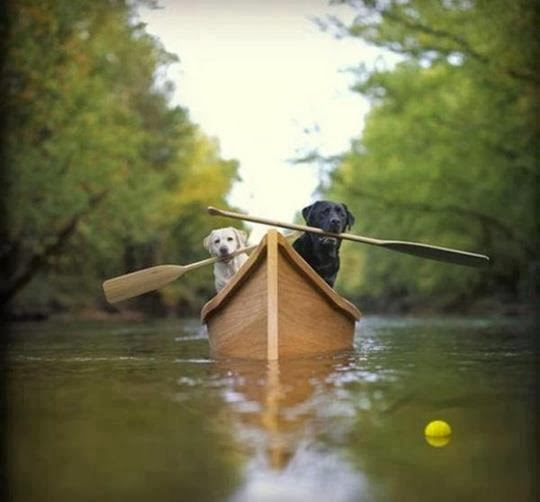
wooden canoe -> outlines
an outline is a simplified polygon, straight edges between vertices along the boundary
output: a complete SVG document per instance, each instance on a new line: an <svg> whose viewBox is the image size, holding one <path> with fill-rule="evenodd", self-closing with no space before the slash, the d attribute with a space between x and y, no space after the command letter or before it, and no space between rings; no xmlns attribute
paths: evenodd
<svg viewBox="0 0 540 502"><path fill-rule="evenodd" d="M268 360L291 357L303 357L325 352L345 350L352 347L355 325L361 315L356 307L336 293L301 257L277 230L270 230L257 248L230 282L202 308L201 321L207 325L211 357L231 357Z"/></svg>

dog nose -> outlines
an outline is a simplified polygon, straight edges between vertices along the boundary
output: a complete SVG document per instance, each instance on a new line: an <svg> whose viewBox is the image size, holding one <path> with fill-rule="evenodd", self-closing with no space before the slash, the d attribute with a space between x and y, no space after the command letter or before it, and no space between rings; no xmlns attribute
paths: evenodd
<svg viewBox="0 0 540 502"><path fill-rule="evenodd" d="M228 254L228 248L224 246L221 246L219 249L220 254L223 256L224 256Z"/></svg>
<svg viewBox="0 0 540 502"><path fill-rule="evenodd" d="M332 229L335 230L339 230L340 228L340 220L336 218L334 218L330 220L330 224Z"/></svg>

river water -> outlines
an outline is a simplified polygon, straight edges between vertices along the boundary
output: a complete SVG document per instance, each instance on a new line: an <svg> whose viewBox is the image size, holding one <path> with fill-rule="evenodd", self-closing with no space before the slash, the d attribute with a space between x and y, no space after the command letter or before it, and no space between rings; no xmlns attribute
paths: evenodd
<svg viewBox="0 0 540 502"><path fill-rule="evenodd" d="M394 318L366 316L357 326L354 351L309 359L268 363L209 359L207 336L196 319L146 323L92 322L55 322L13 325L10 337L6 372L7 422L7 474L12 501L228 501L232 502L299 501L536 501L536 357L535 331L527 321L457 318ZM435 418L447 421L453 430L449 440L431 445L424 436L424 426Z"/></svg>

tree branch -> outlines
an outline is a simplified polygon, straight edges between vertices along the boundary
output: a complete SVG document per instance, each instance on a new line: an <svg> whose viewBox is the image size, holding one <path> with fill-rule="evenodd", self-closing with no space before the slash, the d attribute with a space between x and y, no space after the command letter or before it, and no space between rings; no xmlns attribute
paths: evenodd
<svg viewBox="0 0 540 502"><path fill-rule="evenodd" d="M359 197L374 200L388 208L394 208L426 213L436 213L457 214L475 219L484 225L497 231L503 236L509 240L515 242L525 251L528 256L533 257L537 255L535 248L530 245L526 240L520 238L513 228L494 218L494 217L469 208L465 208L452 204L439 206L422 202L407 202L392 200L380 196L357 189L348 188L349 193L355 197Z"/></svg>
<svg viewBox="0 0 540 502"><path fill-rule="evenodd" d="M456 46L456 51L462 53L483 64L488 65L495 64L502 72L515 79L529 82L540 86L540 81L533 72L524 72L514 68L505 68L496 61L492 61L488 56L476 50L465 38L445 30L438 28L432 27L418 21L400 15L396 12L392 12L383 8L377 13L382 17L392 22L398 23L412 31L420 32L439 39L444 39L452 43ZM400 42L398 48L395 42L389 41L387 43L371 41L377 45L385 47L393 52L401 54L414 53L414 50L404 48ZM433 44L431 49L444 54L449 54L453 51ZM352 6L358 9L353 2ZM349 28L349 33L353 34ZM423 49L428 50L428 46Z"/></svg>
<svg viewBox="0 0 540 502"><path fill-rule="evenodd" d="M481 63L488 65L492 63L490 59L473 48L471 44L462 37L447 31L431 27L416 21L411 20L388 11L384 11L380 14L385 17L401 24L414 31L418 31L432 36L438 38L447 39L455 44L459 47L459 51L464 53ZM535 76L527 72L524 73L518 70L511 68L502 68L500 64L496 64L504 73L516 79L528 81L538 85L540 82ZM434 50L441 50L435 46Z"/></svg>
<svg viewBox="0 0 540 502"><path fill-rule="evenodd" d="M28 263L23 271L13 278L4 286L0 292L0 305L5 305L25 286L29 283L36 273L46 266L47 261L50 257L59 253L75 232L81 220L87 215L93 211L106 196L107 191L104 191L91 198L87 207L83 210L71 218L60 230L55 237L54 241L48 245L40 252L35 254L29 259Z"/></svg>

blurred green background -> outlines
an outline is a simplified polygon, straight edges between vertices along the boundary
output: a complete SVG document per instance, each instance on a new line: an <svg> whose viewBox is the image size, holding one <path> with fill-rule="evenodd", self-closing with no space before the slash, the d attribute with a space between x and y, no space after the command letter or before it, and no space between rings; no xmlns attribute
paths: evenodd
<svg viewBox="0 0 540 502"><path fill-rule="evenodd" d="M537 295L539 231L537 204L539 173L539 53L537 30L540 21L538 1L470 0L415 1L356 1L358 16L353 26L335 25L346 36L355 36L403 55L404 59L393 71L371 71L359 66L356 90L369 97L373 105L362 134L331 172L325 191L328 197L346 201L359 221L354 230L383 238L419 241L484 253L493 258L493 266L484 270L472 270L355 246L345 249L345 266L361 273L342 275L342 287L351 295L364 297L364 303L401 311L414 308L462 310L475 309L515 312Z"/></svg>
<svg viewBox="0 0 540 502"><path fill-rule="evenodd" d="M227 196L238 177L238 162L221 157L218 140L207 136L192 122L186 109L169 104L173 85L162 78L164 68L177 60L137 21L136 8L153 3L116 0L10 0L3 19L2 115L4 119L2 173L4 223L0 249L3 277L0 301L17 318L70 314L94 317L109 315L194 315L213 293L212 267L189 274L161 291L112 307L106 304L100 288L104 279L160 263L189 263L207 256L201 241L212 228L231 225L230 221L206 217L206 205L228 208ZM323 160L316 152L299 161L325 162L319 196L344 201L356 217L355 233L381 238L418 241L489 254L495 262L489 269L473 270L351 244L342 246L342 269L337 288L367 311L404 312L474 310L519 313L537 297L539 232L537 215L539 86L538 49L539 2L520 0L350 1L358 16L349 25L329 17L321 26L337 36L357 37L400 54L404 60L391 70L364 67L358 60L355 91L369 98L373 108L349 151L337 158Z"/></svg>

